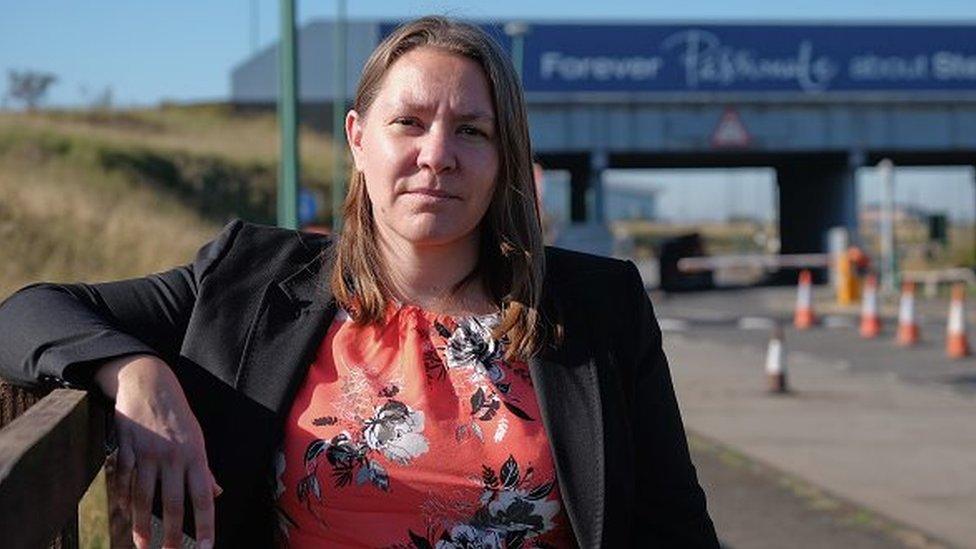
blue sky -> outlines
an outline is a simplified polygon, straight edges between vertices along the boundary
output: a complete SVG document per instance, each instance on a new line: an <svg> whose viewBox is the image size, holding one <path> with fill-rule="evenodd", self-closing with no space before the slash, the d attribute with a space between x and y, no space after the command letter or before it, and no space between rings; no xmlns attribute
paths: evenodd
<svg viewBox="0 0 976 549"><path fill-rule="evenodd" d="M222 100L229 94L229 71L250 54L252 45L252 6L256 6L259 45L264 47L278 38L278 2L274 0L169 0L165 2L142 0L0 0L0 81L10 69L31 69L52 72L60 77L49 93L47 105L74 106L89 104L95 95L111 86L116 106L151 105L167 99L179 101ZM779 1L760 0L634 1L569 2L565 0L425 1L348 0L348 17L360 19L406 18L431 13L474 19L528 19L636 21L743 21L944 22L976 24L976 0L891 0L876 3L863 0ZM688 219L722 219L729 211L708 198L723 192L740 213L765 218L772 214L773 186L768 173L757 172L749 176L714 172L679 174L621 174L614 177L635 182L650 182L661 188L661 209L676 217ZM962 168L943 170L899 170L898 200L924 204L958 218L974 218L973 170ZM333 16L335 0L297 0L299 22ZM859 177L862 201L877 201L878 185L871 173Z"/></svg>

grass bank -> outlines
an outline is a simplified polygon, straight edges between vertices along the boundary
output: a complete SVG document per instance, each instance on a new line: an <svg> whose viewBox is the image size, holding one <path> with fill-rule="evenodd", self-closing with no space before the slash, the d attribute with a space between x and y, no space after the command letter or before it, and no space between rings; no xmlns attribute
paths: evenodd
<svg viewBox="0 0 976 549"><path fill-rule="evenodd" d="M200 244L208 240L225 221L236 216L259 222L273 223L277 162L277 135L273 115L237 115L223 106L119 112L0 113L0 239L0 299L24 284L38 280L101 280L142 275L189 261ZM327 136L303 131L303 186L327 197L331 161Z"/></svg>
<svg viewBox="0 0 976 549"><path fill-rule="evenodd" d="M0 113L0 300L26 284L37 281L99 281L139 276L189 262L201 244L210 239L229 218L236 216L260 222L273 222L278 150L276 123L272 114L238 115L225 106L198 106L118 112L79 112ZM303 186L328 196L328 180L331 173L330 141L326 136L305 130L301 134ZM81 503L81 546L91 548L108 547L104 476L100 474Z"/></svg>

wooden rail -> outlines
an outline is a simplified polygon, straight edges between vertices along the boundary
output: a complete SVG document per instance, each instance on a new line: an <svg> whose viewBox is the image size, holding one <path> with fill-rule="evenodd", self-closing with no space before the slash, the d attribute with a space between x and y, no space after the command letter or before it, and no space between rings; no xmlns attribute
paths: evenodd
<svg viewBox="0 0 976 549"><path fill-rule="evenodd" d="M39 547L78 548L78 503L105 461L106 453L106 429L109 413L106 407L83 391L67 389L27 389L0 382L0 539L4 548L35 548Z"/></svg>

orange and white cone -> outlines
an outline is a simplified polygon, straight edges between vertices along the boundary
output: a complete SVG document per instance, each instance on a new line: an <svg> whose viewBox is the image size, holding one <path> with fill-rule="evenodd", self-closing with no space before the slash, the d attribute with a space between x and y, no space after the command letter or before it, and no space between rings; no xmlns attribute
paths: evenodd
<svg viewBox="0 0 976 549"><path fill-rule="evenodd" d="M904 346L911 346L919 343L919 328L915 314L914 298L915 296L915 286L914 282L905 282L903 285L899 309L899 322L897 334L897 344Z"/></svg>
<svg viewBox="0 0 976 549"><path fill-rule="evenodd" d="M768 388L769 392L778 394L787 393L788 389L786 369L786 353L783 341L783 331L781 327L777 325L768 344L765 368L768 384Z"/></svg>
<svg viewBox="0 0 976 549"><path fill-rule="evenodd" d="M813 326L816 320L812 304L812 276L809 270L802 270L799 275L797 294L796 308L794 318L794 326L798 329L807 329Z"/></svg>
<svg viewBox="0 0 976 549"><path fill-rule="evenodd" d="M966 335L965 305L964 304L965 288L964 284L955 284L952 289L952 299L950 305L947 330L946 352L948 357L956 359L965 357L971 355L971 350Z"/></svg>
<svg viewBox="0 0 976 549"><path fill-rule="evenodd" d="M879 315L877 284L877 279L876 275L872 274L867 276L862 295L862 302L860 328L859 332L862 338L872 339L879 336L881 329L881 323Z"/></svg>

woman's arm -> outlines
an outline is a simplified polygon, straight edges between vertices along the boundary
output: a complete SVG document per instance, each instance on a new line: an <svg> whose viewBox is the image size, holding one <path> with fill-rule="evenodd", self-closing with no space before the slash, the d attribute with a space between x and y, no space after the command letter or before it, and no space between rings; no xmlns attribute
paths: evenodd
<svg viewBox="0 0 976 549"><path fill-rule="evenodd" d="M0 376L14 382L31 385L44 381L56 381L85 388L90 387L95 367L106 360L126 355L149 354L171 361L178 355L200 284L230 246L242 225L239 220L226 226L215 239L201 248L193 263L147 277L96 284L35 284L20 290L0 304Z"/></svg>
<svg viewBox="0 0 976 549"><path fill-rule="evenodd" d="M214 535L213 496L220 491L208 467L202 431L168 362L177 358L201 283L230 247L242 224L238 220L226 226L216 239L203 247L192 264L142 278L97 284L37 284L21 290L0 305L0 376L25 384L51 380L88 389L95 386L115 402L115 419L119 449L119 493L128 496L133 522L133 536L137 547L148 547L150 517L157 480L161 481L165 547L180 545L185 490L193 505L198 545L204 548L212 545Z"/></svg>
<svg viewBox="0 0 976 549"><path fill-rule="evenodd" d="M634 311L634 315L623 333L629 333L636 344L631 362L635 366L636 403L633 421L636 450L637 494L638 509L635 518L635 540L646 541L649 547L719 548L714 527L707 511L705 499L690 458L686 438L673 388L667 360L662 347L662 335L641 278L635 266L629 263L628 302L624 310Z"/></svg>

